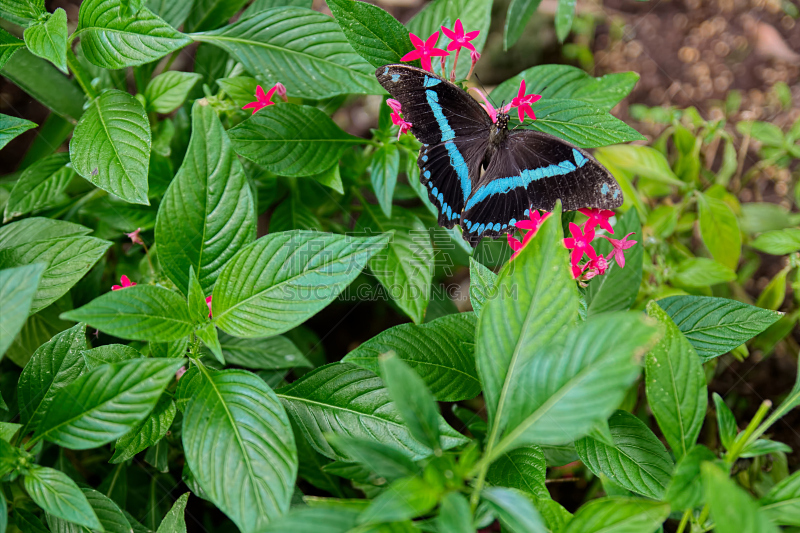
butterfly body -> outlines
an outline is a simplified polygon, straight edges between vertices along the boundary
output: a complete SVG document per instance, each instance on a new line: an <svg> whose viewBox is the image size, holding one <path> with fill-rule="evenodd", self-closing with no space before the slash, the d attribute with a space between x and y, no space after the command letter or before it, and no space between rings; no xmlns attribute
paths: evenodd
<svg viewBox="0 0 800 533"><path fill-rule="evenodd" d="M622 193L614 177L587 152L549 134L525 129L508 130L509 115L500 111L494 121L480 104L459 87L427 71L405 65L388 65L377 69L376 76L383 87L401 103L404 119L412 123L411 132L423 144L418 160L421 183L427 188L430 201L439 209L438 224L447 228L461 225L463 238L475 247L483 236L495 238L514 231L515 222L528 217L531 209L552 210L559 198L565 210L575 210L586 207L613 209L622 204Z"/></svg>

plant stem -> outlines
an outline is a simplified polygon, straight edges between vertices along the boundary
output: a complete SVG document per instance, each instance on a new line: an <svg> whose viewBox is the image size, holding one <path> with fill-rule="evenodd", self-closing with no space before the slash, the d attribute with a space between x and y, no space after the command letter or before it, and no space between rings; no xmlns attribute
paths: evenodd
<svg viewBox="0 0 800 533"><path fill-rule="evenodd" d="M97 98L98 94L92 86L90 75L81 64L70 47L67 47L67 63L69 71L73 74L76 80L86 95L91 99Z"/></svg>
<svg viewBox="0 0 800 533"><path fill-rule="evenodd" d="M682 518L677 529L676 533L683 533L691 515L691 509L687 509L682 517Z"/></svg>
<svg viewBox="0 0 800 533"><path fill-rule="evenodd" d="M764 418L772 405L772 401L765 400L761 405L747 427L735 441L733 445L725 456L725 462L730 467L738 458L742 451L749 442L751 436L755 433L757 428Z"/></svg>

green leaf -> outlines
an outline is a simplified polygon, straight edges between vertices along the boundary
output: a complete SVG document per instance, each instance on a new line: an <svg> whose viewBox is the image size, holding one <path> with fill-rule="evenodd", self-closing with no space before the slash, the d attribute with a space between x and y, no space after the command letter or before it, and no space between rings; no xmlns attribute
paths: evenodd
<svg viewBox="0 0 800 533"><path fill-rule="evenodd" d="M199 31L212 30L225 25L229 19L242 9L247 2L246 0L194 0L194 5L187 18L185 26L187 31Z"/></svg>
<svg viewBox="0 0 800 533"><path fill-rule="evenodd" d="M0 307L3 311L0 315L0 361L24 325L46 265L38 263L0 270Z"/></svg>
<svg viewBox="0 0 800 533"><path fill-rule="evenodd" d="M13 223L0 226L0 249L8 248L33 242L73 236L80 236L90 234L92 230L81 225L54 219L39 217L31 217Z"/></svg>
<svg viewBox="0 0 800 533"><path fill-rule="evenodd" d="M391 218L392 204L392 200L399 171L400 159L400 154L396 144L385 144L373 153L370 173L372 186L381 209L387 218Z"/></svg>
<svg viewBox="0 0 800 533"><path fill-rule="evenodd" d="M145 6L156 15L162 19L173 28L177 28L183 24L194 6L194 0L147 0Z"/></svg>
<svg viewBox="0 0 800 533"><path fill-rule="evenodd" d="M733 270L737 267L741 251L741 234L736 216L726 202L701 193L697 195L700 232L705 245L715 260Z"/></svg>
<svg viewBox="0 0 800 533"><path fill-rule="evenodd" d="M463 495L457 492L450 492L441 500L437 521L438 531L452 533L474 533L475 529L472 522L472 512L468 501Z"/></svg>
<svg viewBox="0 0 800 533"><path fill-rule="evenodd" d="M615 443L612 448L590 437L586 437L575 442L576 450L582 462L596 475L603 474L619 485L631 491L656 499L661 498L670 479L673 466L672 461L665 447L643 422L633 415L624 411L618 411L609 419L609 427Z"/></svg>
<svg viewBox="0 0 800 533"><path fill-rule="evenodd" d="M759 334L780 319L781 314L729 299L700 296L672 296L656 301L663 308L694 347L704 363L733 349Z"/></svg>
<svg viewBox="0 0 800 533"><path fill-rule="evenodd" d="M767 515L772 522L779 525L793 526L800 527L800 470L781 481L770 489L768 493L758 501L761 506L761 512Z"/></svg>
<svg viewBox="0 0 800 533"><path fill-rule="evenodd" d="M701 466L704 462L716 460L716 456L707 448L702 445L697 445L681 458L676 465L671 479L664 494L664 498L674 510L683 510L692 509L700 505L704 502L703 486L701 482Z"/></svg>
<svg viewBox="0 0 800 533"><path fill-rule="evenodd" d="M189 497L189 493L187 492L178 498L162 521L156 533L186 533L186 525L184 517L184 513Z"/></svg>
<svg viewBox="0 0 800 533"><path fill-rule="evenodd" d="M187 297L188 310L194 324L202 326L209 324L210 312L209 307L206 301L206 297L195 273L193 266L189 266L189 277ZM224 360L220 362L224 364Z"/></svg>
<svg viewBox="0 0 800 533"><path fill-rule="evenodd" d="M729 407L725 403L722 397L718 393L713 393L713 398L717 415L717 423L721 442L726 450L730 450L738 433L738 430L735 418Z"/></svg>
<svg viewBox="0 0 800 533"><path fill-rule="evenodd" d="M671 168L669 162L663 154L654 148L648 146L634 145L616 145L601 148L595 153L596 157L600 156L603 161L608 161L616 168L653 181L682 188L686 186L675 174Z"/></svg>
<svg viewBox="0 0 800 533"><path fill-rule="evenodd" d="M621 269L616 262L610 263L610 270L604 275L598 276L590 282L586 292L588 303L587 315L591 316L611 311L629 310L636 300L642 280L644 250L640 220L636 209L630 209L619 219L614 228L614 238L620 239L632 231L635 235L630 238L640 241L625 254L625 267ZM600 239L595 247L597 254L607 255L613 250L611 244L606 239Z"/></svg>
<svg viewBox="0 0 800 533"><path fill-rule="evenodd" d="M634 72L617 73L595 78L579 68L567 65L550 64L536 66L525 70L502 83L491 92L492 99L498 102L509 101L516 96L522 79L526 82L526 92L540 94L546 99L564 99L581 101L606 111L611 109L631 91L640 77ZM509 14L513 5L523 2L514 2L509 8Z"/></svg>
<svg viewBox="0 0 800 533"><path fill-rule="evenodd" d="M431 391L438 401L452 402L474 398L479 394L481 388L475 365L474 350L476 319L472 312L443 316L431 322L419 325L403 324L389 329L375 336L345 356L342 361L351 362L380 374L378 359L381 354L393 351L420 375L426 387Z"/></svg>
<svg viewBox="0 0 800 533"><path fill-rule="evenodd" d="M753 248L772 255L786 255L800 251L800 229L794 228L789 228L781 230L769 231L763 233L750 243Z"/></svg>
<svg viewBox="0 0 800 533"><path fill-rule="evenodd" d="M154 445L165 436L173 421L177 410L175 404L169 395L164 394L159 399L152 411L143 421L117 440L114 454L109 462L113 464L121 463L132 458L138 453Z"/></svg>
<svg viewBox="0 0 800 533"><path fill-rule="evenodd" d="M131 533L131 526L123 512L115 502L98 491L87 487L82 487L81 490L97 516L101 524L103 530L107 533Z"/></svg>
<svg viewBox="0 0 800 533"><path fill-rule="evenodd" d="M707 407L707 390L704 370L695 350L670 317L656 302L652 301L647 305L647 314L658 322L662 334L659 342L646 356L646 390L648 402L660 428L677 459L681 458L696 442L703 424Z"/></svg>
<svg viewBox="0 0 800 533"><path fill-rule="evenodd" d="M261 379L249 372L238 370L229 370L210 374L204 372L205 378L203 386L193 397L186 409L183 422L183 443L187 461L192 472L207 497L234 522L243 533L260 531L272 520L288 511L297 472L297 455L292 430L286 412L275 394Z"/></svg>
<svg viewBox="0 0 800 533"><path fill-rule="evenodd" d="M0 149L4 148L10 141L24 132L38 126L34 123L24 119L1 114L0 115ZM3 36L0 33L0 38Z"/></svg>
<svg viewBox="0 0 800 533"><path fill-rule="evenodd" d="M183 163L168 188L159 208L155 231L159 261L168 276L186 295L189 287L189 267L193 267L205 295L209 294L222 270L235 254L255 239L255 212L251 190L240 162L231 148L231 144L213 108L198 100L192 107L192 135Z"/></svg>
<svg viewBox="0 0 800 533"><path fill-rule="evenodd" d="M361 524L388 522L397 522L417 517L430 511L436 504L440 495L438 490L427 483L420 477L415 476L399 479L390 484L385 491L378 495L358 517L357 522Z"/></svg>
<svg viewBox="0 0 800 533"><path fill-rule="evenodd" d="M262 533L347 533L351 531L355 532L356 520L359 513L357 510L341 507L322 507L296 506L288 514L273 521L264 529Z"/></svg>
<svg viewBox="0 0 800 533"><path fill-rule="evenodd" d="M512 489L497 487L491 487L483 490L482 497L487 500L495 512L504 528L513 533L544 533L548 531L544 524L540 515L529 499L521 493Z"/></svg>
<svg viewBox="0 0 800 533"><path fill-rule="evenodd" d="M678 284L689 287L698 288L702 288L734 280L736 279L736 274L732 269L713 260L701 257L695 257L683 261L675 268L670 280Z"/></svg>
<svg viewBox="0 0 800 533"><path fill-rule="evenodd" d="M95 513L84 495L75 482L65 474L57 470L37 465L31 465L27 470L24 482L26 490L33 501L48 513L55 516L92 529L103 529Z"/></svg>
<svg viewBox="0 0 800 533"><path fill-rule="evenodd" d="M325 437L336 449L347 450L348 454L358 463L363 465L370 471L390 481L417 474L420 470L410 458L402 451L395 447L377 441L334 434L330 434Z"/></svg>
<svg viewBox="0 0 800 533"><path fill-rule="evenodd" d="M59 314L71 307L70 297L65 296L50 306L37 313L30 315L25 322L20 331L7 350L5 355L17 365L23 368L37 348L58 333L74 325L73 323L59 319Z"/></svg>
<svg viewBox="0 0 800 533"><path fill-rule="evenodd" d="M355 460L346 448L341 449L330 444L322 434L331 432L341 435L372 440L397 448L414 460L429 456L434 451L413 438L392 401L382 381L373 373L350 363L334 363L316 369L278 392L288 411L310 444L319 452L332 459L349 461ZM450 427L443 419L439 418L439 430L442 437L442 448L447 449L465 443L466 439Z"/></svg>
<svg viewBox="0 0 800 533"><path fill-rule="evenodd" d="M4 0L0 5L0 16L18 25L25 27L32 21L34 21L42 15L46 13L44 0Z"/></svg>
<svg viewBox="0 0 800 533"><path fill-rule="evenodd" d="M369 234L394 232L387 249L371 259L369 265L371 271L401 309L417 324L422 323L429 300L434 263L434 253L429 234L419 217L404 209L395 206L393 216L390 220L372 206L365 205L364 211L357 221L355 232Z"/></svg>
<svg viewBox="0 0 800 533"><path fill-rule="evenodd" d="M165 387L174 377L175 372L184 364L182 360L150 358L100 366L74 381L57 393L39 426L34 438L42 437L61 446L73 449L85 449L97 447L122 436L147 416L153 408Z"/></svg>
<svg viewBox="0 0 800 533"><path fill-rule="evenodd" d="M308 176L320 173L337 163L346 149L357 144L362 144L364 140L346 133L334 123L326 113L314 107L289 104L277 104L263 109L229 131L234 150L240 155L256 163L265 169L286 176Z"/></svg>
<svg viewBox="0 0 800 533"><path fill-rule="evenodd" d="M12 524L21 530L27 533L49 533L49 531L43 524L41 520L32 513L22 508L15 508ZM5 509L2 509L3 515L0 519L0 531L5 532L6 521L8 520ZM0 499L2 499L1 494Z"/></svg>
<svg viewBox="0 0 800 533"><path fill-rule="evenodd" d="M158 342L166 342L182 338L192 332L194 325L188 311L186 303L178 293L157 286L145 285L139 285L106 293L80 308L63 314L63 318L84 322L108 334L128 339Z"/></svg>
<svg viewBox="0 0 800 533"><path fill-rule="evenodd" d="M144 94L147 104L146 110L149 112L170 113L183 104L192 89L201 78L202 74L174 71L167 71L153 78L146 87Z"/></svg>
<svg viewBox="0 0 800 533"><path fill-rule="evenodd" d="M67 41L68 37L67 16L64 8L58 8L43 21L39 21L27 27L24 31L23 36L25 44L32 53L51 62L67 75Z"/></svg>
<svg viewBox="0 0 800 533"><path fill-rule="evenodd" d="M74 170L88 181L130 203L149 205L148 196L148 166L150 157L151 135L148 119L144 109L137 99L121 90L107 90L92 102L76 126L70 145L70 154Z"/></svg>
<svg viewBox="0 0 800 533"><path fill-rule="evenodd" d="M80 352L88 348L84 324L78 324L72 328L58 334L49 341L38 348L26 365L20 376L17 389L20 420L24 427L23 433L35 431L53 401L56 393L78 378L86 365Z"/></svg>
<svg viewBox="0 0 800 533"><path fill-rule="evenodd" d="M381 375L385 383L388 393L406 426L415 439L433 449L436 453L440 453L439 411L433 395L427 388L421 377L417 374L393 352L389 352L380 356ZM413 390L413 394L408 393Z"/></svg>
<svg viewBox="0 0 800 533"><path fill-rule="evenodd" d="M739 456L742 458L751 458L774 453L780 452L785 454L792 453L792 448L783 443L766 439L758 439L746 445Z"/></svg>
<svg viewBox="0 0 800 533"><path fill-rule="evenodd" d="M755 501L749 496L745 490L735 484L718 466L708 462L701 465L702 478L706 496L712 517L715 523L714 529L715 533L778 533L779 529L771 523L766 514L761 511Z"/></svg>
<svg viewBox="0 0 800 533"><path fill-rule="evenodd" d="M24 41L18 39L0 27L0 70L14 54L18 50L25 47ZM6 119L12 119L16 121L20 121L20 125L27 123L31 123L15 117L10 117L0 114L0 149L2 149L8 141L5 135L11 135L12 132L6 132ZM15 136L22 132L21 131L13 134ZM25 129L28 129L36 126L31 126Z"/></svg>
<svg viewBox="0 0 800 533"><path fill-rule="evenodd" d="M67 237L55 240L37 241L0 249L0 267L7 268L37 263L47 264L32 303L30 313L35 313L43 309L60 298L87 273L112 244L108 242L94 237Z"/></svg>
<svg viewBox="0 0 800 533"><path fill-rule="evenodd" d="M498 276L491 270L475 260L471 256L470 261L470 286L469 291L470 301L476 315L480 315L481 310L488 300L493 298Z"/></svg>
<svg viewBox="0 0 800 533"><path fill-rule="evenodd" d="M296 368L312 368L313 366L294 343L286 337L278 335L272 337L243 339L222 333L219 338L222 352L227 363L250 369L274 370Z"/></svg>
<svg viewBox="0 0 800 533"><path fill-rule="evenodd" d="M783 133L777 125L768 122L752 121L743 121L736 124L737 131L743 135L751 136L755 139L769 146L781 147L784 143L784 138Z"/></svg>
<svg viewBox="0 0 800 533"><path fill-rule="evenodd" d="M319 230L322 224L316 216L306 205L302 198L297 193L293 192L275 208L270 218L269 227L270 233L275 233L297 229L308 230Z"/></svg>
<svg viewBox="0 0 800 533"><path fill-rule="evenodd" d="M298 325L327 305L352 282L369 259L386 245L389 235L377 235L363 238L304 231L293 231L267 235L239 252L231 259L220 274L214 289L213 314L218 327L229 334L241 337L260 337L280 334Z"/></svg>
<svg viewBox="0 0 800 533"><path fill-rule="evenodd" d="M413 49L408 33L404 26L391 15L379 7L365 2L350 0L332 0L328 5L342 31L353 49L374 67L379 67L389 64L400 63L402 56Z"/></svg>
<svg viewBox="0 0 800 533"><path fill-rule="evenodd" d="M83 112L83 107L86 97L77 85L50 63L32 54L26 49L15 48L16 52L11 55L4 57L6 61L2 68L2 75L7 78L39 102L67 120L73 123L79 119Z"/></svg>
<svg viewBox="0 0 800 533"><path fill-rule="evenodd" d="M595 105L576 100L558 99L542 99L532 107L538 119L530 123L526 123L525 127L531 129L554 135L583 148L590 148L645 139L641 134L626 124Z"/></svg>
<svg viewBox="0 0 800 533"><path fill-rule="evenodd" d="M144 4L144 0L120 0L120 6L121 4L120 12L122 17L131 17L136 15L138 11L142 8Z"/></svg>
<svg viewBox="0 0 800 533"><path fill-rule="evenodd" d="M486 480L490 485L513 488L529 494L538 499L550 499L550 494L545 485L546 469L546 462L544 453L540 447L531 445L510 451L497 459L490 467L486 476Z"/></svg>
<svg viewBox="0 0 800 533"><path fill-rule="evenodd" d="M246 70L256 77L263 86L271 87L278 82L284 84L289 95L318 100L341 94L385 94L374 76L374 68L353 50L337 24L331 17L311 10L295 7L281 7L267 10L243 19L215 31L192 35L196 41L209 42L225 50L242 63Z"/></svg>
<svg viewBox="0 0 800 533"><path fill-rule="evenodd" d="M561 533L655 533L667 518L670 510L668 504L636 498L627 498L614 497L594 500L582 506L568 523Z"/></svg>
<svg viewBox="0 0 800 533"><path fill-rule="evenodd" d="M504 29L504 36L503 49L507 50L514 45L521 36L529 20L540 4L541 0L512 0L509 4Z"/></svg>
<svg viewBox="0 0 800 533"><path fill-rule="evenodd" d="M122 362L143 357L141 353L134 349L128 346L119 344L110 344L87 350L82 351L81 354L84 359L86 370L91 370L99 366L106 364Z"/></svg>
<svg viewBox="0 0 800 533"><path fill-rule="evenodd" d="M60 152L41 159L23 171L19 179L14 185L5 207L4 221L8 221L15 217L46 208L58 203L65 190L76 174L69 164L69 153Z"/></svg>
<svg viewBox="0 0 800 533"><path fill-rule="evenodd" d="M156 60L191 43L191 39L171 27L146 8L142 8L132 17L122 16L120 0L88 0L80 4L79 24L72 38L80 38L83 55L91 63L99 67L109 69L117 69L145 64Z"/></svg>
<svg viewBox="0 0 800 533"><path fill-rule="evenodd" d="M556 33L559 41L563 42L569 34L575 16L576 4L576 0L558 0L555 22Z"/></svg>

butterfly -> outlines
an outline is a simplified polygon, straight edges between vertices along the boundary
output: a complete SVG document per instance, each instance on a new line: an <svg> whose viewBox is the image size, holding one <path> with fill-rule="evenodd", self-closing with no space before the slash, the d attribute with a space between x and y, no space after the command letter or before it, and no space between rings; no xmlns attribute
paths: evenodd
<svg viewBox="0 0 800 533"><path fill-rule="evenodd" d="M421 183L427 188L430 201L439 209L438 224L446 228L461 225L463 238L475 248L483 236L496 238L515 230L515 223L528 217L532 208L551 211L559 198L564 210L573 211L582 208L615 209L623 203L622 191L611 174L588 152L550 134L526 129L508 130L509 115L500 111L495 122L479 103L458 86L425 70L407 65L392 64L376 69L377 80L402 106L403 117L412 124L410 131L423 144L418 159Z"/></svg>

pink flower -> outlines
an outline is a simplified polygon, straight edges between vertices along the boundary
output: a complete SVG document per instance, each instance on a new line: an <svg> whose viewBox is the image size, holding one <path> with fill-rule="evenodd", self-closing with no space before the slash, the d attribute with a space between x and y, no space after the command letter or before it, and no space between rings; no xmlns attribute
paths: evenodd
<svg viewBox="0 0 800 533"><path fill-rule="evenodd" d="M474 68L474 64L480 59L481 55L479 52L473 50L470 53L471 58L473 66Z"/></svg>
<svg viewBox="0 0 800 533"><path fill-rule="evenodd" d="M205 300L207 304L209 312L209 318L212 318L212 299L213 295L209 295Z"/></svg>
<svg viewBox="0 0 800 533"><path fill-rule="evenodd" d="M432 71L431 57L448 56L448 52L434 47L439 37L438 31L429 37L427 41L424 41L414 34L410 32L410 38L415 48L415 50L404 55L400 61L412 61L418 59L421 61L422 66L424 70Z"/></svg>
<svg viewBox="0 0 800 533"><path fill-rule="evenodd" d="M392 99L388 99L386 103L393 111L390 116L393 124L399 126L398 141L400 136L410 130L412 124L404 120L401 115L401 105L399 101Z"/></svg>
<svg viewBox="0 0 800 533"><path fill-rule="evenodd" d="M277 83L265 94L261 85L257 86L256 93L255 92L256 101L247 104L241 109L253 109L253 115L262 108L275 104L271 100L273 94L277 92L279 96L283 97L286 101L286 89L281 83Z"/></svg>
<svg viewBox="0 0 800 533"><path fill-rule="evenodd" d="M529 230L533 231L534 235L542 224L552 213L547 212L543 215L540 214L538 210L531 209L529 215L529 219L516 222L515 226L520 229Z"/></svg>
<svg viewBox="0 0 800 533"><path fill-rule="evenodd" d="M604 236L611 244L613 246L613 250L608 255L606 259L610 261L613 256L620 268L624 268L625 264L624 250L629 249L638 242L636 241L627 241L627 238L635 232L630 232L621 239L614 239Z"/></svg>
<svg viewBox="0 0 800 533"><path fill-rule="evenodd" d="M524 242L520 242L517 238L513 237L511 233L507 233L507 238L508 244L514 252L509 260L513 260L520 252L524 247L527 241L525 237L522 238Z"/></svg>
<svg viewBox="0 0 800 533"><path fill-rule="evenodd" d="M606 258L602 255L598 255L597 257L589 261L586 268L596 271L596 274L603 275L607 272L609 265Z"/></svg>
<svg viewBox="0 0 800 533"><path fill-rule="evenodd" d="M447 46L447 50L452 51L458 51L463 47L475 52L474 46L469 42L479 35L480 31L473 31L465 34L461 21L458 18L454 26L454 32L443 26L440 28L451 41Z"/></svg>
<svg viewBox="0 0 800 533"><path fill-rule="evenodd" d="M537 119L530 105L541 99L541 95L531 94L525 95L526 85L524 79L523 79L520 84L518 95L503 109L505 113L517 106L520 123L523 122L526 114L533 120Z"/></svg>
<svg viewBox="0 0 800 533"><path fill-rule="evenodd" d="M584 208L578 210L583 214L590 218L585 224L586 229L593 229L598 226L603 229L613 234L613 229L608 221L615 214L613 211L594 208Z"/></svg>
<svg viewBox="0 0 800 533"><path fill-rule="evenodd" d="M400 114L402 113L401 107L401 103L398 101L394 99L387 99L386 103L395 113Z"/></svg>
<svg viewBox="0 0 800 533"><path fill-rule="evenodd" d="M484 108L489 115L493 122L497 122L497 114L499 110L495 109L485 94L479 89L474 87L470 87L469 90L472 90L479 94L483 99L485 103L480 105Z"/></svg>
<svg viewBox="0 0 800 533"><path fill-rule="evenodd" d="M126 233L126 236L130 238L133 244L137 244L144 245L144 243L141 238L140 235L141 228L137 228L136 230L130 233Z"/></svg>
<svg viewBox="0 0 800 533"><path fill-rule="evenodd" d="M125 275L122 275L120 279L121 281L121 285L113 285L112 287L112 291L120 290L124 288L135 286L136 284L135 282L131 282L129 278Z"/></svg>
<svg viewBox="0 0 800 533"><path fill-rule="evenodd" d="M187 371L186 366L182 366L181 368L177 370L175 376L176 376L176 380L179 380L186 372Z"/></svg>
<svg viewBox="0 0 800 533"><path fill-rule="evenodd" d="M578 225L570 222L569 226L572 237L563 239L565 247L572 250L571 257L571 264L573 268L577 266L585 253L592 259L596 259L597 255L591 243L595 236L593 229L586 229L585 234Z"/></svg>

